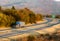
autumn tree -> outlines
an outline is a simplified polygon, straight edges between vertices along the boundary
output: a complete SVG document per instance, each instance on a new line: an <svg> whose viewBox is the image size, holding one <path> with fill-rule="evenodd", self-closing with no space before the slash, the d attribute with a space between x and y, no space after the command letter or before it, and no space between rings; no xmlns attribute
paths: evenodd
<svg viewBox="0 0 60 41"><path fill-rule="evenodd" d="M25 7L24 9L20 9L18 12L19 16L21 17L21 21L24 21L26 24L29 23L29 13L27 9Z"/></svg>
<svg viewBox="0 0 60 41"><path fill-rule="evenodd" d="M22 9L18 10L17 11L13 5L11 9L7 9L3 10L3 14L14 17L16 21L24 21L26 24L31 23L36 23L36 21L39 21L43 19L43 16L40 14L35 14L34 12L27 8Z"/></svg>
<svg viewBox="0 0 60 41"><path fill-rule="evenodd" d="M2 13L0 13L0 26L10 26L14 21L15 23L15 19L11 16L6 15Z"/></svg>
<svg viewBox="0 0 60 41"><path fill-rule="evenodd" d="M30 24L31 23L36 23L36 17L34 12L27 8L24 8L25 12L25 14L28 16L26 17Z"/></svg>
<svg viewBox="0 0 60 41"><path fill-rule="evenodd" d="M43 19L43 18L42 14L36 14L36 21L44 20Z"/></svg>
<svg viewBox="0 0 60 41"><path fill-rule="evenodd" d="M35 15L36 14L29 14L30 19L30 23L36 23L36 19L34 18L36 18Z"/></svg>
<svg viewBox="0 0 60 41"><path fill-rule="evenodd" d="M10 15L14 17L16 21L19 21L20 19L19 15L18 15L16 10L8 9L7 9L3 11L3 13L9 16L10 16Z"/></svg>

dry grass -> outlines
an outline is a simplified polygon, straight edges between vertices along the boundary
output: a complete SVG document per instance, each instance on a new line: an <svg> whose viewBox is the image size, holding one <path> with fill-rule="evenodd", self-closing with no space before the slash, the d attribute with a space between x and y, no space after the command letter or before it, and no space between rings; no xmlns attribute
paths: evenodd
<svg viewBox="0 0 60 41"><path fill-rule="evenodd" d="M2 40L1 38L0 41L10 41L14 40L15 41L60 41L60 34L59 33L47 34L49 33L45 34L35 33L34 34L33 33L29 34L17 35L13 37L9 37ZM12 40L11 40L11 39L12 39Z"/></svg>

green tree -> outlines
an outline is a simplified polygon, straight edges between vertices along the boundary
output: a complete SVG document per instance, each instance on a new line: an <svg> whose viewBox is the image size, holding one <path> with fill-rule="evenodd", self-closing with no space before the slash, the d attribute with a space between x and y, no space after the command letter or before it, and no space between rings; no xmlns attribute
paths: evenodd
<svg viewBox="0 0 60 41"><path fill-rule="evenodd" d="M11 9L16 10L14 6L13 5Z"/></svg>
<svg viewBox="0 0 60 41"><path fill-rule="evenodd" d="M0 5L0 12L2 12L2 7Z"/></svg>
<svg viewBox="0 0 60 41"><path fill-rule="evenodd" d="M1 7L0 5L0 9L1 11Z"/></svg>

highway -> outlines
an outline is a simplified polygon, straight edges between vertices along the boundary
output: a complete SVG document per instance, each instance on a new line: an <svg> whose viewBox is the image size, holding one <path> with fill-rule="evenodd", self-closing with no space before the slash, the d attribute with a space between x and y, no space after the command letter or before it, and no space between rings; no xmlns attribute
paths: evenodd
<svg viewBox="0 0 60 41"><path fill-rule="evenodd" d="M29 27L38 25L45 24L52 21L53 20L48 19L50 18L44 18L48 21L47 22L41 23L37 23L32 25L26 26L24 27ZM11 30L17 30L13 28L12 29L8 29L0 30L0 31Z"/></svg>
<svg viewBox="0 0 60 41"><path fill-rule="evenodd" d="M0 35L0 38L7 38L13 36L20 34L20 35L26 33L30 33L35 31L40 30L47 28L48 28L57 24L60 24L60 20L58 20L58 19L54 21L54 20L47 18L46 18L48 21L44 23L36 24L30 26L26 26L27 29L26 30L22 30L12 29L6 29L8 30L12 30L12 32L10 33L8 33ZM39 27L33 28L31 28L35 26L39 26ZM42 25L44 26L42 27L40 27L41 24ZM44 25L45 23L46 25L45 27ZM5 30L0 30L3 31Z"/></svg>

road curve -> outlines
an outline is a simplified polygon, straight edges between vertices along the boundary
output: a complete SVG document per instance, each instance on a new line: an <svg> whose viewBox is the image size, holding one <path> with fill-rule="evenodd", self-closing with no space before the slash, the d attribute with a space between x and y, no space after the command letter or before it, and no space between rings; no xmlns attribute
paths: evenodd
<svg viewBox="0 0 60 41"><path fill-rule="evenodd" d="M48 26L36 28L32 29L24 30L20 30L12 33L8 33L6 34L0 35L0 38L6 38L10 36L14 36L18 34L20 34L21 36L21 34L33 32L35 30L41 30L47 28L48 28L55 25L60 23L59 19L57 22L58 23L52 24L51 25L49 22L53 21L48 19L48 22L44 23L46 24L49 23L49 24ZM38 25L40 25L39 23Z"/></svg>

